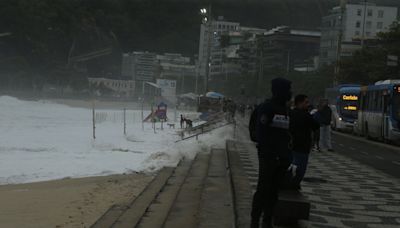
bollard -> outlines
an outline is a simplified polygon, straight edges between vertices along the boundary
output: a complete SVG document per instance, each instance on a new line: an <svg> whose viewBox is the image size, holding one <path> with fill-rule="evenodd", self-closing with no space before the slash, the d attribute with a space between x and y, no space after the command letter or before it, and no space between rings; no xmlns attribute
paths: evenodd
<svg viewBox="0 0 400 228"><path fill-rule="evenodd" d="M233 123L234 125L234 136L232 137L236 138L236 129L237 127L235 119Z"/></svg>
<svg viewBox="0 0 400 228"><path fill-rule="evenodd" d="M124 130L124 135L126 135L126 108L124 108L123 111L123 116Z"/></svg>
<svg viewBox="0 0 400 228"><path fill-rule="evenodd" d="M142 131L144 131L144 100L142 100L141 107L141 117L142 127Z"/></svg>
<svg viewBox="0 0 400 228"><path fill-rule="evenodd" d="M92 108L92 117L93 131L93 139L96 139L95 132L95 102L93 99Z"/></svg>

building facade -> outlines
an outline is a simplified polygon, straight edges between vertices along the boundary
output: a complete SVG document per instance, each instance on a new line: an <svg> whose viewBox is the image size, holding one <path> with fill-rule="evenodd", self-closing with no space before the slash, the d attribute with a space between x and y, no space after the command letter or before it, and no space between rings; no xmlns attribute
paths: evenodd
<svg viewBox="0 0 400 228"><path fill-rule="evenodd" d="M177 100L176 95L176 84L177 86L176 80L158 79L156 80L156 84L160 87L161 91L161 96L165 98L169 101L173 103L176 103Z"/></svg>
<svg viewBox="0 0 400 228"><path fill-rule="evenodd" d="M121 71L123 77L131 78L132 80L139 81L154 81L157 75L158 69L158 62L156 53L146 52L132 52L130 53L124 53L122 60L122 73Z"/></svg>
<svg viewBox="0 0 400 228"><path fill-rule="evenodd" d="M397 7L378 6L374 4L366 2L362 2L358 4L344 4L343 7L338 6L332 9L329 14L322 19L322 30L320 53L320 65L327 65L334 64L342 57L349 57L357 50L361 49L362 46L370 40L376 39L379 32L384 32L388 30L393 22L397 21L398 15L398 11Z"/></svg>
<svg viewBox="0 0 400 228"><path fill-rule="evenodd" d="M289 72L297 69L301 69L305 68L311 71L315 68L314 65L315 59L319 54L321 33L319 31L305 30L292 29L286 26L281 26L266 32L258 37L259 52L258 57L264 70L271 69L280 69Z"/></svg>
<svg viewBox="0 0 400 228"><path fill-rule="evenodd" d="M223 32L234 31L239 31L240 27L240 24L236 22L230 22L226 21L223 17L220 17L216 20L212 20L210 23L212 24L201 24L200 31L199 51L198 60L198 74L204 77L206 74L206 64L210 63L210 75L214 75L222 73L222 59L224 55L224 51L221 47L220 42L220 36ZM209 55L210 59L206 60Z"/></svg>
<svg viewBox="0 0 400 228"><path fill-rule="evenodd" d="M196 76L195 71L195 65L191 63L191 61L189 57L185 57L180 54L174 53L166 53L163 55L157 55L157 59L160 67L160 71L159 78L168 78L183 77L181 76L188 77L194 77Z"/></svg>
<svg viewBox="0 0 400 228"><path fill-rule="evenodd" d="M262 34L267 31L264 29L241 27L239 31L230 32L226 32L222 34L221 43L222 48L224 51L224 55L222 59L222 70L216 73L222 72L223 77L235 76L244 75L251 75L255 73L257 62L257 36Z"/></svg>

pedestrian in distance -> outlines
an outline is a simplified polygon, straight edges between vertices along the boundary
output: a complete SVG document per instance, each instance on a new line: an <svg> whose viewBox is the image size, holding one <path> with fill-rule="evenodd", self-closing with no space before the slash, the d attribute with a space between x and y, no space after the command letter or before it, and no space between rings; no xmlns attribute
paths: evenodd
<svg viewBox="0 0 400 228"><path fill-rule="evenodd" d="M282 78L276 78L271 81L272 98L265 101L257 107L251 116L249 126L250 135L255 131L255 139L257 144L259 164L259 172L257 188L253 198L251 216L251 228L258 228L261 216L262 216L262 227L273 227L272 222L274 209L278 199L278 193L280 186L283 181L288 168L291 162L291 152L289 148L290 137L289 128L289 110L287 104L292 95L291 90L291 82Z"/></svg>
<svg viewBox="0 0 400 228"><path fill-rule="evenodd" d="M181 113L180 118L180 126L182 130L184 126L185 119Z"/></svg>
<svg viewBox="0 0 400 228"><path fill-rule="evenodd" d="M191 128L193 127L193 123L192 120L185 118L185 120L186 128L192 129Z"/></svg>
<svg viewBox="0 0 400 228"><path fill-rule="evenodd" d="M322 99L319 104L319 108L316 114L316 118L320 125L320 137L319 146L321 151L333 151L332 145L331 142L331 127L332 111L328 104L328 100L326 99Z"/></svg>
<svg viewBox="0 0 400 228"><path fill-rule="evenodd" d="M312 133L312 150L318 152L320 151L319 145L320 133L320 128L316 128ZM310 105L309 110L310 115L312 116L314 120L318 122L316 118L316 114L318 110L318 108L313 107L315 106Z"/></svg>
<svg viewBox="0 0 400 228"><path fill-rule="evenodd" d="M309 155L312 145L312 132L319 128L319 124L308 111L310 104L308 97L306 95L300 94L295 97L294 104L294 108L290 114L290 123L289 127L292 138L292 154L293 160L291 166L294 170L295 175L291 183L295 189L300 189L300 183L305 175L308 163Z"/></svg>
<svg viewBox="0 0 400 228"><path fill-rule="evenodd" d="M232 100L229 99L229 101L227 109L229 113L229 115L228 120L231 121L229 122L234 121L236 109L237 109L236 103Z"/></svg>

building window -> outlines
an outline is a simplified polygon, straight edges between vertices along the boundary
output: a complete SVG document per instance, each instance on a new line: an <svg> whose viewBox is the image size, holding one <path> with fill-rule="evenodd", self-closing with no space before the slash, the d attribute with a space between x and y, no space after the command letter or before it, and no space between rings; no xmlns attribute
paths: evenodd
<svg viewBox="0 0 400 228"><path fill-rule="evenodd" d="M360 28L361 27L361 23L362 22L358 21L356 23L356 28Z"/></svg>
<svg viewBox="0 0 400 228"><path fill-rule="evenodd" d="M357 10L357 15L360 16L362 15L362 10L360 9Z"/></svg>
<svg viewBox="0 0 400 228"><path fill-rule="evenodd" d="M366 32L366 37L370 37L371 35L371 33L370 32Z"/></svg>
<svg viewBox="0 0 400 228"><path fill-rule="evenodd" d="M372 22L371 21L367 21L366 24L367 29L371 29L372 25Z"/></svg>
<svg viewBox="0 0 400 228"><path fill-rule="evenodd" d="M336 20L333 20L332 27L336 27Z"/></svg>
<svg viewBox="0 0 400 228"><path fill-rule="evenodd" d="M377 22L377 29L382 29L383 27L383 22Z"/></svg>
<svg viewBox="0 0 400 228"><path fill-rule="evenodd" d="M384 11L383 10L379 10L378 13L378 18L383 18L384 14Z"/></svg>
<svg viewBox="0 0 400 228"><path fill-rule="evenodd" d="M360 36L360 31L355 31L355 36Z"/></svg>
<svg viewBox="0 0 400 228"><path fill-rule="evenodd" d="M225 25L222 25L222 29L225 29Z"/></svg>
<svg viewBox="0 0 400 228"><path fill-rule="evenodd" d="M368 17L372 17L373 15L373 10L372 9L368 9L368 14L367 12Z"/></svg>
<svg viewBox="0 0 400 228"><path fill-rule="evenodd" d="M330 27L330 23L332 22L328 21L326 22L325 23L325 27L328 27L326 28Z"/></svg>

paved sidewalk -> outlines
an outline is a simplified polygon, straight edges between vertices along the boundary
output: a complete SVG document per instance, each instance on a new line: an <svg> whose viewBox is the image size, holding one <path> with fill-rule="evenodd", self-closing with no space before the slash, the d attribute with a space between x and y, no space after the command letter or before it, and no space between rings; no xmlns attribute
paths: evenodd
<svg viewBox="0 0 400 228"><path fill-rule="evenodd" d="M396 228L400 227L400 181L392 177L344 156L333 152L311 153L309 167L307 171L306 178L302 185L302 190L311 202L311 212L310 221L305 222L301 222L302 226L328 228L332 227L371 228ZM252 143L247 140L247 129L243 126L239 126L238 132L240 132L238 139L235 143L238 152L242 161L246 165L245 169L254 191L257 180L257 162L256 149Z"/></svg>

